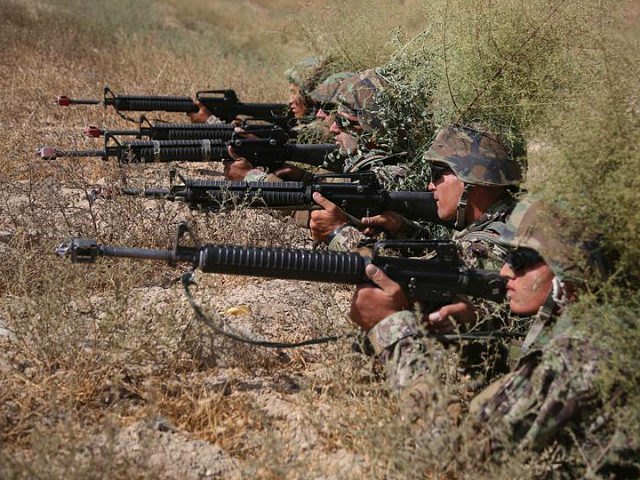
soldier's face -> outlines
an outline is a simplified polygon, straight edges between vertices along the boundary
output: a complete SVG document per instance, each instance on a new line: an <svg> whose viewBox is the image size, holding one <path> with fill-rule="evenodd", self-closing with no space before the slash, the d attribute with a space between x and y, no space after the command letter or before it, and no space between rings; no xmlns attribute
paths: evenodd
<svg viewBox="0 0 640 480"><path fill-rule="evenodd" d="M434 198L437 203L437 213L439 218L443 220L455 220L456 216L458 203L464 190L464 183L454 174L452 170L448 169L437 178L432 180L428 186L428 190L434 193Z"/></svg>
<svg viewBox="0 0 640 480"><path fill-rule="evenodd" d="M335 120L330 127L330 131L334 134L336 144L339 146L339 150L342 155L349 155L356 152L358 149L357 135L362 132L362 128L357 122L357 117L339 111L336 115L345 119L352 125L347 129L338 125L338 124Z"/></svg>
<svg viewBox="0 0 640 480"><path fill-rule="evenodd" d="M548 295L551 291L554 274L550 268L542 260L533 264L515 271L506 262L500 271L500 275L507 280L507 296L509 300L509 306L513 313L524 315L534 315L544 303Z"/></svg>
<svg viewBox="0 0 640 480"><path fill-rule="evenodd" d="M289 106L295 118L302 118L306 115L307 111L306 105L303 97L300 93L298 88L292 84L290 87Z"/></svg>

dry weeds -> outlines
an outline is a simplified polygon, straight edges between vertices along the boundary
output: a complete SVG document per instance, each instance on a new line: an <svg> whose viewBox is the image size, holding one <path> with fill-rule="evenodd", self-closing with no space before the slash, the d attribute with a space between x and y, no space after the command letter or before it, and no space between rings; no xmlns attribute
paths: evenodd
<svg viewBox="0 0 640 480"><path fill-rule="evenodd" d="M187 220L201 238L209 242L274 246L311 246L306 233L289 222L258 211L201 214L178 204L122 198L92 200L86 192L95 186L167 184L168 165L123 167L98 160L67 160L46 164L33 156L38 145L54 145L61 148L96 148L95 142L79 135L84 125L124 126L124 122L113 112L99 108L55 108L52 101L57 94L85 97L97 96L105 82L118 92L183 94L207 87L234 87L243 99L276 101L286 95L282 70L303 52L297 25L284 15L294 2L281 1L276 5L194 2L187 7L177 2L140 5L127 15L124 2L114 2L100 15L98 5L1 1L3 34L0 49L0 86L7 95L0 118L3 134L0 144L0 248L4 257L0 270L0 320L4 334L0 342L0 470L4 478L217 478L248 467L266 451L271 452L270 437L284 444L292 442L289 412L273 408L279 401L294 406L318 390L326 391L333 375L331 361L350 354L350 342L289 352L255 349L219 337L197 322L184 300L178 280L181 269L151 263L126 261L100 262L91 266L68 264L52 255L56 244L69 235L93 237L104 243L159 248L170 247L178 221ZM260 337L293 340L351 330L344 318L349 293L344 287L221 276L200 276L195 294L210 314L216 315L232 306L248 305L248 315L225 319L239 329ZM208 460L181 461L175 454L183 451ZM141 33L136 24L144 21L160 25ZM208 165L180 165L191 174ZM163 115L166 119L185 121L182 115ZM251 16L251 29L237 19ZM206 452L222 447L219 457ZM166 460L151 461L164 451Z"/></svg>
<svg viewBox="0 0 640 480"><path fill-rule="evenodd" d="M168 165L121 166L97 160L67 160L46 164L34 157L35 147L95 148L96 143L79 135L85 125L125 126L114 112L96 107L55 108L52 101L57 94L94 98L106 82L117 92L183 94L207 87L234 87L242 100L275 101L285 98L286 88L281 71L310 50L306 41L316 34L315 50L321 52L337 43L358 53L351 67L367 67L390 53L389 31L402 22L408 34L417 32L423 20L418 2L373 3L382 12L376 18L368 2L356 2L362 17L362 30L374 31L366 43L359 40L364 31L342 31L331 39L324 19L316 30L301 29L306 16L348 11L343 1L321 5L289 0L160 2L0 0L0 86L4 101L0 117L0 327L0 478L362 478L436 477L437 461L411 457L431 450L426 444L417 449L371 359L354 350L352 340L293 351L256 349L221 338L196 321L183 296L179 282L181 268L124 260L105 261L90 265L72 265L54 256L53 249L67 235L93 237L103 243L154 248L170 247L178 221L188 220L200 238L210 243L310 247L308 235L290 222L259 211L236 211L220 214L192 212L183 205L129 198L91 200L86 191L96 186L167 184ZM223 318L235 328L256 336L292 341L353 330L345 318L351 291L346 287L249 278L199 275L195 295L208 313L220 319L229 307L246 305L249 313ZM180 165L190 174L211 165ZM166 120L185 121L182 115L161 115ZM434 405L434 411L447 409L446 403Z"/></svg>

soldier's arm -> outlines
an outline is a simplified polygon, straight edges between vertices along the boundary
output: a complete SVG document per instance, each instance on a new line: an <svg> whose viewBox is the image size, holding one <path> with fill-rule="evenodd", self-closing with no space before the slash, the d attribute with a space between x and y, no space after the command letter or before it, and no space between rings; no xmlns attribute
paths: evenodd
<svg viewBox="0 0 640 480"><path fill-rule="evenodd" d="M521 359L517 367L508 377L502 386L479 408L478 415L481 422L489 422L500 431L505 430L512 443L540 451L554 441L570 441L576 431L580 436L590 428L589 422L595 420L595 413L598 406L594 382L603 353L593 346L586 338L566 332L550 342L541 350L532 351ZM493 448L504 447L496 440Z"/></svg>
<svg viewBox="0 0 640 480"><path fill-rule="evenodd" d="M367 275L378 286L368 285L360 285L354 295L351 308L351 319L366 331L375 354L384 366L389 383L396 393L400 393L422 375L428 367L424 340L417 317L409 308L409 303L400 286L389 278L380 270L370 265L367 269Z"/></svg>

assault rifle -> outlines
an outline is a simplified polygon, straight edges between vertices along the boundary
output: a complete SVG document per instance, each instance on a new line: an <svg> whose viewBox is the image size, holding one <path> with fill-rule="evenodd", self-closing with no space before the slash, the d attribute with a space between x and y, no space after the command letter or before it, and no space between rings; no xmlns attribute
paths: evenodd
<svg viewBox="0 0 640 480"><path fill-rule="evenodd" d="M127 195L141 195L145 197L184 202L192 208L215 211L240 205L250 208L261 208L266 207L274 209L306 210L317 206L312 198L313 192L318 192L337 205L349 215L358 219L378 214L386 210L391 210L413 220L422 220L434 223L444 224L437 214L437 206L431 192L398 191L388 191L382 186L373 172L361 172L363 173L314 175L310 183L296 182L254 182L186 179L178 174L182 184L172 185L169 189L161 188L123 188L120 193Z"/></svg>
<svg viewBox="0 0 640 480"><path fill-rule="evenodd" d="M240 102L234 90L230 89L206 90L196 92L196 100L205 105L209 112L224 121L229 122L239 116L243 116L258 120L264 120L278 125L284 128L289 128L294 121L294 117L287 104L279 103L248 103ZM60 106L81 105L95 105L112 106L125 119L132 120L119 112L126 111L154 111L196 113L199 109L190 96L127 95L117 95L105 85L103 91L103 99L76 99L65 96L56 97L56 104Z"/></svg>
<svg viewBox="0 0 640 480"><path fill-rule="evenodd" d="M161 260L173 265L179 262L185 262L205 273L216 273L347 284L360 284L370 282L365 272L367 264L374 264L393 280L398 283L412 300L445 302L460 294L500 301L505 297L505 281L494 271L468 269L460 259L456 245L449 241L405 242L383 242L376 244L371 257L364 257L357 253L344 253L297 249L246 247L208 244L194 247L181 245L181 239L189 230L185 224L180 224L173 250L163 250L117 247L98 244L94 239L70 238L55 249L58 256L67 256L75 263L94 263L97 257L119 257ZM390 249L421 249L430 252L423 258L407 258L380 255L381 250Z"/></svg>
<svg viewBox="0 0 640 480"><path fill-rule="evenodd" d="M230 141L234 135L234 129L238 126L232 123L199 124L183 123L176 124L159 122L153 124L142 114L138 121L138 129L116 130L102 129L95 126L87 126L84 130L84 136L94 138L120 136L134 136L138 139L147 138L151 140L182 140L215 139L225 141ZM261 137L288 139L295 136L295 132L282 129L274 125L259 123L242 122L241 128L246 132Z"/></svg>
<svg viewBox="0 0 640 480"><path fill-rule="evenodd" d="M106 160L110 157L116 157L120 163L165 162L181 161L188 162L222 161L231 159L227 150L228 145L232 146L237 154L246 158L255 166L266 167L271 170L279 169L285 162L295 162L315 166L324 166L327 155L337 149L337 144L288 144L284 138L242 138L236 134L229 142L214 139L186 140L163 140L122 142L113 136L105 137L105 148L101 150L82 150L64 151L51 147L40 147L36 153L44 160L53 160L63 157L97 157Z"/></svg>

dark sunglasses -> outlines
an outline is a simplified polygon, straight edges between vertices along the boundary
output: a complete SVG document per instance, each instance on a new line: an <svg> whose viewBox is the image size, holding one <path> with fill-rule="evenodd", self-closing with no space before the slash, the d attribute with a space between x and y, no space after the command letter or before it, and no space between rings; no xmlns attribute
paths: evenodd
<svg viewBox="0 0 640 480"><path fill-rule="evenodd" d="M511 250L506 253L504 260L514 272L526 268L539 262L543 262L544 261L540 255L534 250L527 248L520 248L515 250Z"/></svg>
<svg viewBox="0 0 640 480"><path fill-rule="evenodd" d="M429 172L431 181L435 183L437 181L444 175L453 172L451 168L445 165L429 162Z"/></svg>
<svg viewBox="0 0 640 480"><path fill-rule="evenodd" d="M357 120L351 120L340 115L336 114L334 120L339 129L344 130L348 130L353 129L360 126L360 125Z"/></svg>

